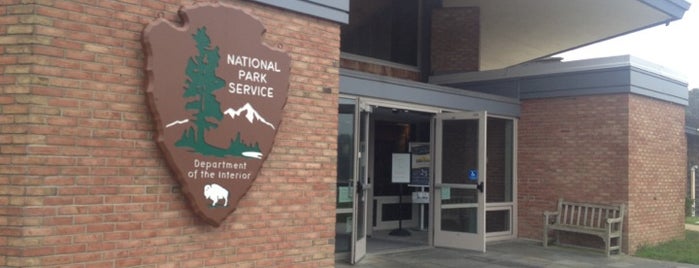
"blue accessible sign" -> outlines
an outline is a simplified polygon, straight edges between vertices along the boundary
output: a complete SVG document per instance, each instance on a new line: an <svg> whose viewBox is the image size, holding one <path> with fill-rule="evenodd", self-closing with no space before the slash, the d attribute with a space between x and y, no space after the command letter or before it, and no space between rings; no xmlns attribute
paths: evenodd
<svg viewBox="0 0 699 268"><path fill-rule="evenodd" d="M472 181L477 181L478 179L478 170L474 169L470 169L469 171L468 169L468 179Z"/></svg>

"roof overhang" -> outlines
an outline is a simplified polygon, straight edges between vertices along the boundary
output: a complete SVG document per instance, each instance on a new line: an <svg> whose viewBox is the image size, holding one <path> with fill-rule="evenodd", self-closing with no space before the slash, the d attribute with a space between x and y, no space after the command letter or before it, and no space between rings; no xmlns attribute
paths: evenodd
<svg viewBox="0 0 699 268"><path fill-rule="evenodd" d="M659 65L628 55L563 62L559 62L551 60L530 62L503 69L477 72L448 74L431 76L429 82L434 84L515 98L522 100L533 99L586 96L616 94L634 94L685 106L688 104L688 98L687 84L682 76Z"/></svg>
<svg viewBox="0 0 699 268"><path fill-rule="evenodd" d="M689 8L690 4L684 0L556 0L443 0L443 7L472 7L476 6L480 8L480 70L498 69L553 55L587 45L658 25L667 24L672 21L680 19Z"/></svg>

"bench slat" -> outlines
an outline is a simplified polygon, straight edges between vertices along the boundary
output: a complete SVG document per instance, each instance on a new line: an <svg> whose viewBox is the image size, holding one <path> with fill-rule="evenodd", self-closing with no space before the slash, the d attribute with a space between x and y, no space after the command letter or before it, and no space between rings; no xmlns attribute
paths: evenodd
<svg viewBox="0 0 699 268"><path fill-rule="evenodd" d="M581 206L575 206L577 210L576 219L576 225L580 225L580 216L582 208Z"/></svg>

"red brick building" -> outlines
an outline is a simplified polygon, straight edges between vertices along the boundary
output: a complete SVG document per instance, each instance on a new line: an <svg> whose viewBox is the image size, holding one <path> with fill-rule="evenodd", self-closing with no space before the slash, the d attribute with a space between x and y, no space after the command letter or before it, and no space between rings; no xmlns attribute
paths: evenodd
<svg viewBox="0 0 699 268"><path fill-rule="evenodd" d="M557 62L541 62L510 68L511 76L499 71L480 73L506 76L496 81L461 83L474 88L506 88L516 84L522 101L519 128L518 182L519 236L536 239L542 236L542 211L555 211L555 199L561 199L604 204L627 204L627 221L624 225L626 250L631 254L641 245L657 243L671 237L683 237L683 201L686 195L680 186L684 184L681 179L686 172L684 151L687 146L683 126L686 88L671 74L662 72L662 67L628 56L614 57L563 63ZM637 94L632 91L656 91L672 96L660 97L655 93ZM461 81L474 80L479 78L463 77ZM658 187L648 188L649 183Z"/></svg>
<svg viewBox="0 0 699 268"><path fill-rule="evenodd" d="M9 1L0 4L0 234L0 267L332 267L337 257L359 261L375 242L391 241L389 233L399 227L411 233L412 242L398 246L422 245L484 250L488 241L515 239L541 239L543 211L553 209L558 198L597 203L623 203L627 205L623 252L632 253L640 246L681 237L686 183L686 140L684 134L684 107L687 102L686 83L649 63L628 56L577 62L525 63L598 41L680 19L690 5L683 0L545 3L494 1L321 1L230 0L222 2L246 13L265 27L262 42L290 55L289 91L272 149L251 187L218 228L197 217L156 143L156 126L147 101L143 30L159 17L181 26L188 18L177 13L181 6L190 6L193 1ZM409 171L391 167L406 164L393 154L414 154ZM572 242L595 243L599 241L572 236ZM422 191L427 199L411 199Z"/></svg>

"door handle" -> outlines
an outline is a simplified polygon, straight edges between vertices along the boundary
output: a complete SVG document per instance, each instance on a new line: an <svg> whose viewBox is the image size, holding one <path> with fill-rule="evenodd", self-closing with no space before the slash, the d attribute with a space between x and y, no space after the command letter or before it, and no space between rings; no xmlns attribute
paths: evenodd
<svg viewBox="0 0 699 268"><path fill-rule="evenodd" d="M363 182L358 182L357 185L356 191L358 194L365 190L367 190L371 188L371 185Z"/></svg>
<svg viewBox="0 0 699 268"><path fill-rule="evenodd" d="M484 187L485 187L483 182L479 182L476 187L476 189L478 189L480 193L483 193L484 191Z"/></svg>

